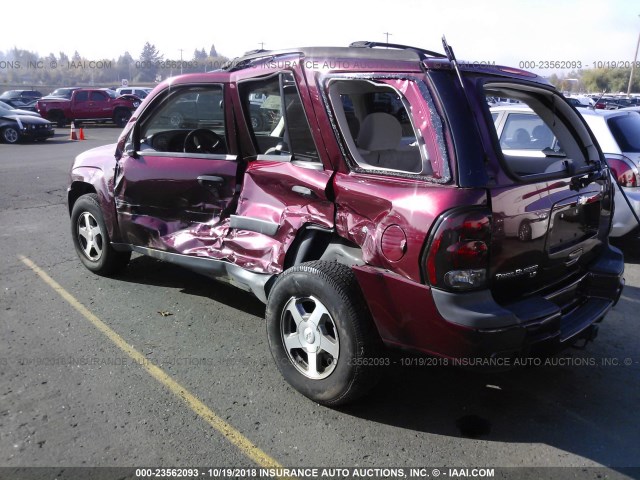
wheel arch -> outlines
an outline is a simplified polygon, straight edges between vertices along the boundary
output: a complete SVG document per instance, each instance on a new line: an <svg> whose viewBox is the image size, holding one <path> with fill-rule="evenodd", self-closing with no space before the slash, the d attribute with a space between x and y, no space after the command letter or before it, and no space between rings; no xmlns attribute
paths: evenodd
<svg viewBox="0 0 640 480"><path fill-rule="evenodd" d="M83 195L93 193L97 193L96 188L91 184L86 182L78 181L73 181L68 190L67 197L67 203L69 215L72 213L73 207L78 199Z"/></svg>
<svg viewBox="0 0 640 480"><path fill-rule="evenodd" d="M286 252L283 267L283 271L301 263L318 260L333 261L350 266L364 264L363 255L361 248L338 235L335 230L312 224L305 224L297 233L295 238Z"/></svg>
<svg viewBox="0 0 640 480"><path fill-rule="evenodd" d="M67 204L70 217L76 200L86 194L94 193L98 196L98 200L104 216L107 229L110 238L112 242L120 242L121 238L113 196L107 185L103 170L96 167L82 167L76 168L72 171L72 180L67 192Z"/></svg>
<svg viewBox="0 0 640 480"><path fill-rule="evenodd" d="M283 266L283 272L292 267L307 262L321 260L343 264L349 266L365 264L360 247L342 238L332 229L312 224L307 224L300 228L290 246L286 251ZM273 286L280 275L275 275L264 285L265 296L268 297Z"/></svg>
<svg viewBox="0 0 640 480"><path fill-rule="evenodd" d="M112 119L118 126L123 128L128 122L133 115L134 111L129 108L125 106L119 106L114 108L112 115ZM122 114L127 115L127 121L122 121L118 116Z"/></svg>
<svg viewBox="0 0 640 480"><path fill-rule="evenodd" d="M47 109L45 116L44 117L50 121L56 123L58 127L65 124L67 120L66 116L63 109L58 108Z"/></svg>

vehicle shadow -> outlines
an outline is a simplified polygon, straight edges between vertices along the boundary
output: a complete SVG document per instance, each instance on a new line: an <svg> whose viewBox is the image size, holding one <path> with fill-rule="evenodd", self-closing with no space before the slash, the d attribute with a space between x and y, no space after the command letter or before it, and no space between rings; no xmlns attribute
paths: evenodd
<svg viewBox="0 0 640 480"><path fill-rule="evenodd" d="M540 443L575 454L614 469L639 466L640 446L637 440L640 424L637 408L640 400L640 351L636 335L629 336L620 331L622 318L633 319L640 303L640 289L628 286L618 306L604 321L598 339L583 350L572 348L551 359L540 359L541 364L536 366L533 359L528 360L530 365L506 371L493 373L440 365L434 359L399 353L391 355L391 366L384 369L383 379L371 394L358 403L340 409L343 413L367 420L424 433L493 442ZM551 457L543 463L561 464L562 452L558 452L558 461Z"/></svg>
<svg viewBox="0 0 640 480"><path fill-rule="evenodd" d="M204 297L252 315L264 318L265 314L265 305L250 293L241 290L235 287L214 280L181 267L145 256L137 256L132 259L126 269L117 276L117 280L132 283L166 287L179 289L182 293Z"/></svg>
<svg viewBox="0 0 640 480"><path fill-rule="evenodd" d="M586 350L570 349L546 363L495 373L434 364L434 359L389 351L391 366L379 368L381 380L370 394L356 403L338 409L343 414L416 432L489 442L538 443L577 455L614 469L637 466L640 455L640 444L636 441L640 423L636 408L640 402L640 342L633 342L632 350L627 350L628 338L622 333L614 334L621 317L632 319L640 301L640 288L627 286L612 318L605 319L596 342L588 345ZM264 317L265 306L250 294L233 287L206 278L181 267L140 255L132 259L127 269L117 277L119 281L175 288L186 294L204 297L258 317ZM625 358L632 358L634 363L629 366L625 365ZM549 457L548 463L554 464L555 460Z"/></svg>

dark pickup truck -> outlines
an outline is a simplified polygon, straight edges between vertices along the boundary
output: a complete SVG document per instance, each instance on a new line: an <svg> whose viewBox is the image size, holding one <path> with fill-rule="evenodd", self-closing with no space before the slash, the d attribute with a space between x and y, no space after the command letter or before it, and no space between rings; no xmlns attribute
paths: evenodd
<svg viewBox="0 0 640 480"><path fill-rule="evenodd" d="M139 98L132 96L119 96L113 91L106 89L78 89L73 91L70 98L43 98L37 102L36 107L41 116L57 124L58 127L62 127L70 121L91 120L103 122L112 121L120 127L124 126L140 103Z"/></svg>

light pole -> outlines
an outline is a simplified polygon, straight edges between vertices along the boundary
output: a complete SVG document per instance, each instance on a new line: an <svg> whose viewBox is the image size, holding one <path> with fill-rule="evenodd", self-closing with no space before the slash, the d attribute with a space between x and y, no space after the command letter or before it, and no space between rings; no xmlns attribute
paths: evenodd
<svg viewBox="0 0 640 480"><path fill-rule="evenodd" d="M634 67L638 57L638 50L640 46L640 33L639 33L635 52L634 59L631 65L631 70L630 75L627 92L627 96L631 95L630 94L632 84L634 69ZM640 17L640 15L637 16Z"/></svg>
<svg viewBox="0 0 640 480"><path fill-rule="evenodd" d="M183 49L179 49L180 53L181 53L180 60L180 73L182 76L183 72Z"/></svg>
<svg viewBox="0 0 640 480"><path fill-rule="evenodd" d="M389 43L389 36L393 35L392 34L387 32L382 33L386 36L386 42L388 46Z"/></svg>

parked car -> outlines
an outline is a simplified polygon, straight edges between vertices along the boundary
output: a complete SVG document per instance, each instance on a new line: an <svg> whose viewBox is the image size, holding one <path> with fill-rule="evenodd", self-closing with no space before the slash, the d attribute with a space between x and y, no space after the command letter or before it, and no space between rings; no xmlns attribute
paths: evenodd
<svg viewBox="0 0 640 480"><path fill-rule="evenodd" d="M25 110L16 108L9 104L3 101L0 101L0 108L2 108L6 110L10 110L14 115L29 115L37 117L41 117L38 113L30 110Z"/></svg>
<svg viewBox="0 0 640 480"><path fill-rule="evenodd" d="M613 97L603 97L595 101L595 109L612 110L620 109L623 105L619 103L617 99Z"/></svg>
<svg viewBox="0 0 640 480"><path fill-rule="evenodd" d="M622 188L636 214L640 216L640 114L637 107L616 110L605 110L579 109L582 115L591 129L606 157L615 179ZM618 237L638 231L638 223L629 206L620 191L616 187L615 200L615 211L611 236Z"/></svg>
<svg viewBox="0 0 640 480"><path fill-rule="evenodd" d="M136 96L140 99L143 99L154 89L146 87L120 87L115 90L118 95L123 95L127 94Z"/></svg>
<svg viewBox="0 0 640 480"><path fill-rule="evenodd" d="M2 100L3 103L10 106L12 108L20 109L20 110L33 112L37 114L36 105L37 100L30 101L26 102L19 100L12 100Z"/></svg>
<svg viewBox="0 0 640 480"><path fill-rule="evenodd" d="M78 90L83 87L62 87L55 90L49 94L41 98L44 99L55 98L63 98L70 99L72 95L73 91Z"/></svg>
<svg viewBox="0 0 640 480"><path fill-rule="evenodd" d="M317 402L336 406L353 400L370 389L387 361L384 348L400 348L482 365L504 365L521 356L546 355L596 335L598 325L622 294L623 253L608 243L613 205L612 184L600 150L581 117L547 81L531 73L501 66L456 65L450 56L416 48L360 41L347 48L316 47L248 55L215 72L179 76L163 82L144 101L115 143L80 154L72 165L68 197L72 239L80 261L92 272L106 276L124 268L134 252L182 265L252 293L266 303L267 339L278 370L295 389ZM556 139L539 153L517 154L501 145L485 97L504 98L529 105ZM189 108L179 127L167 121L172 112L201 97L222 98L220 121L213 122L202 108ZM271 128L254 128L250 107L258 97L276 116ZM523 237L502 227L532 214L542 225ZM396 117L379 106L398 104L399 98L407 113ZM547 166L562 159L564 167L547 172ZM508 142L521 142L516 130Z"/></svg>
<svg viewBox="0 0 640 480"><path fill-rule="evenodd" d="M140 104L140 100L136 97L118 96L115 92L108 89L99 89L83 88L72 91L70 98L59 97L43 98L37 101L37 111L44 117L55 123L60 127L71 121L92 121L105 122L112 121L121 128L125 125L133 112Z"/></svg>
<svg viewBox="0 0 640 480"><path fill-rule="evenodd" d="M10 90L3 92L0 96L0 100L5 101L20 101L26 104L42 97L42 93L38 91L34 90Z"/></svg>
<svg viewBox="0 0 640 480"><path fill-rule="evenodd" d="M568 102L575 107L589 107L595 105L595 101L589 97L581 95L576 95L567 97Z"/></svg>
<svg viewBox="0 0 640 480"><path fill-rule="evenodd" d="M24 140L32 140L43 141L53 136L54 132L51 122L48 121L32 114L16 113L16 109L8 109L0 104L0 137L5 143L14 144Z"/></svg>

